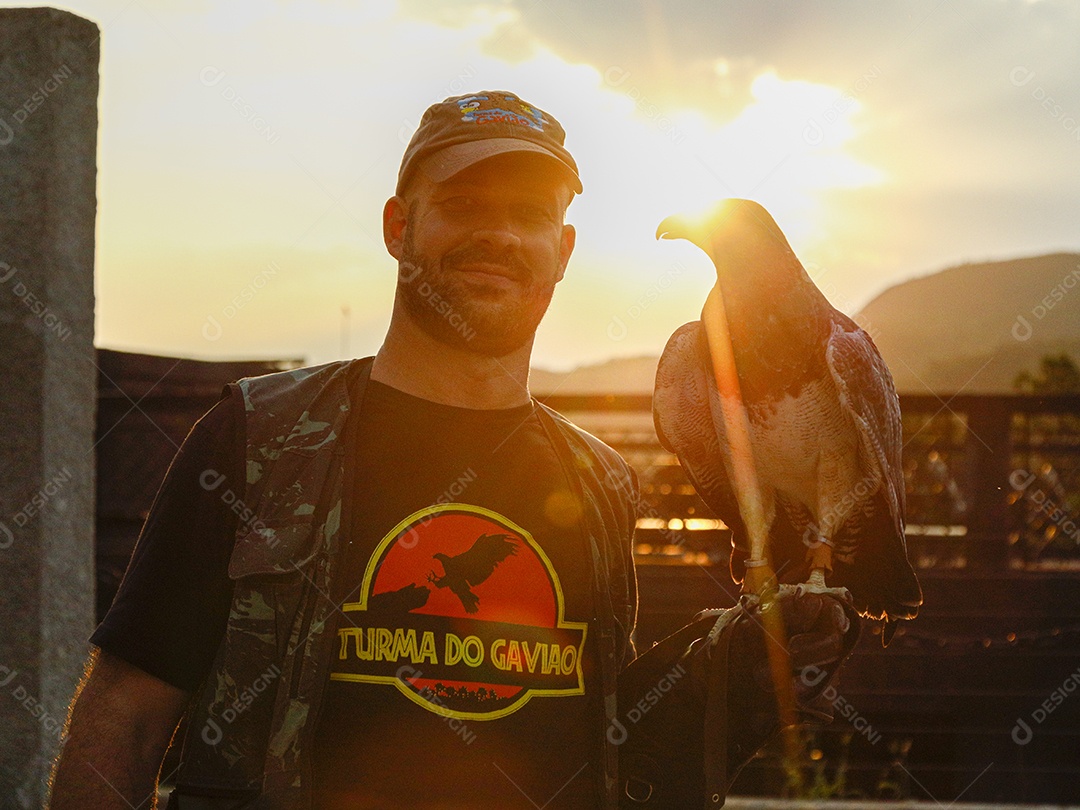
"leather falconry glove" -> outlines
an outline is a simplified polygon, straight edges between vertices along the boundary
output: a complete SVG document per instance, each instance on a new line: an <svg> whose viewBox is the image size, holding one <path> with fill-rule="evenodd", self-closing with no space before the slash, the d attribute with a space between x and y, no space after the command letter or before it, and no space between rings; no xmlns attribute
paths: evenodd
<svg viewBox="0 0 1080 810"><path fill-rule="evenodd" d="M608 740L619 745L620 808L721 808L728 788L740 770L781 728L760 610L746 604L745 599L740 613L713 641L707 637L718 617L715 611L700 616L634 660L619 677L617 720L608 728ZM798 721L823 724L832 721L832 706L824 696L843 661L850 655L859 637L859 618L851 604L832 596L784 586L768 610L780 609L786 632Z"/></svg>

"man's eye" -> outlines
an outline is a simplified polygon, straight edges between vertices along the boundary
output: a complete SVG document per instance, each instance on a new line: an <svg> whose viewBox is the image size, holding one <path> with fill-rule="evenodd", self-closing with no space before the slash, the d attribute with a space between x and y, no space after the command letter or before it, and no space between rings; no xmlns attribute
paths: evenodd
<svg viewBox="0 0 1080 810"><path fill-rule="evenodd" d="M519 207L519 212L526 220L538 222L549 221L552 217L552 213L548 207L540 204L526 204Z"/></svg>

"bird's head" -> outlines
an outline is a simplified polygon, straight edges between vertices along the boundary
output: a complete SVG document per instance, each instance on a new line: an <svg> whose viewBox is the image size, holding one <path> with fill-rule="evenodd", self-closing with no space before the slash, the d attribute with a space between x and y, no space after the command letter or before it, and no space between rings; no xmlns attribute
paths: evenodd
<svg viewBox="0 0 1080 810"><path fill-rule="evenodd" d="M726 199L712 205L702 212L677 214L664 219L657 228L656 239L685 239L701 248L712 260L722 284L730 282L757 285L769 280L764 274L784 273L786 268L793 263L801 269L782 231L765 208L753 201L742 199Z"/></svg>

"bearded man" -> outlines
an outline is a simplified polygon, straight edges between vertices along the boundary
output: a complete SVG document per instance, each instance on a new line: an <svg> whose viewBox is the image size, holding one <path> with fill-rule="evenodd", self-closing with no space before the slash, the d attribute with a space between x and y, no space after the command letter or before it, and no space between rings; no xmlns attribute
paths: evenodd
<svg viewBox="0 0 1080 810"><path fill-rule="evenodd" d="M531 398L527 382L534 334L574 249L575 231L563 215L582 185L559 124L551 115L505 91L446 98L428 109L403 156L395 195L383 207L385 247L399 264L391 325L376 356L240 380L194 428L174 461L147 520L119 594L93 638L94 651L69 719L69 737L56 769L52 808L152 805L164 754L182 716L186 730L169 808L408 808L613 807L630 794L618 780L617 755L628 734L617 700L620 675L635 656L631 636L638 603L631 547L637 506L635 473L613 450Z"/></svg>

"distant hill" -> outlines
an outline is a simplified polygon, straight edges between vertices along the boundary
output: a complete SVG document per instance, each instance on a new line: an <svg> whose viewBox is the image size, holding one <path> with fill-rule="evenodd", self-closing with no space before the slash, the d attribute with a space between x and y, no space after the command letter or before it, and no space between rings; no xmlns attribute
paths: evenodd
<svg viewBox="0 0 1080 810"><path fill-rule="evenodd" d="M962 265L896 285L873 299L855 318L870 332L892 372L899 391L911 393L958 393L1010 393L1015 376L1022 370L1036 371L1041 356L1065 352L1080 360L1080 254L1065 253L1013 260Z"/></svg>
<svg viewBox="0 0 1080 810"><path fill-rule="evenodd" d="M535 395L558 394L652 394L659 356L640 356L627 358L616 358L602 363L579 367L567 372L554 372L533 368L530 375L530 387Z"/></svg>
<svg viewBox="0 0 1080 810"><path fill-rule="evenodd" d="M1004 261L965 264L902 283L881 293L854 317L870 332L891 369L900 393L1011 393L1013 380L1021 370L1035 371L1043 355L1067 353L1080 362L1080 253L1062 253ZM645 356L616 359L562 373L533 369L530 385L537 394L651 393L658 357Z"/></svg>

